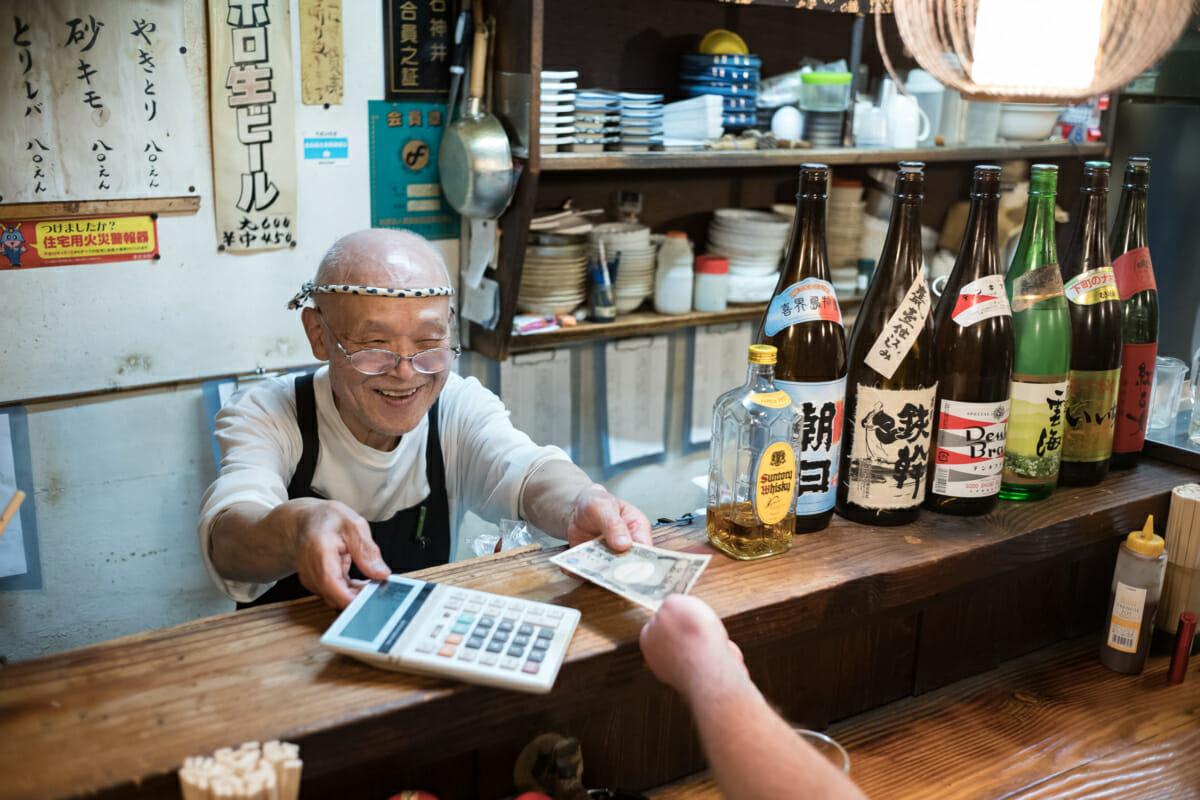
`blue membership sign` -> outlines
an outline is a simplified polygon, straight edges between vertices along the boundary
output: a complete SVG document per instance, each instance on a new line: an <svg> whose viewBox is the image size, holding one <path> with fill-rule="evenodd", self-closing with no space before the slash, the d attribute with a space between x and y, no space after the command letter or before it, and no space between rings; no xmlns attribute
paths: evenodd
<svg viewBox="0 0 1200 800"><path fill-rule="evenodd" d="M369 106L371 216L373 227L404 228L430 239L457 239L460 234L460 217L447 202L441 190L438 157L446 116L446 103L370 100Z"/></svg>

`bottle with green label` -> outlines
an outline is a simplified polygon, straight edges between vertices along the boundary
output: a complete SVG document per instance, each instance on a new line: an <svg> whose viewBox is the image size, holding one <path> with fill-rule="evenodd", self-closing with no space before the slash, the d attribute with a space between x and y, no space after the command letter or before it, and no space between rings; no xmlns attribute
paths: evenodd
<svg viewBox="0 0 1200 800"><path fill-rule="evenodd" d="M796 211L787 253L773 297L761 321L757 341L778 347L775 385L789 394L803 415L795 505L797 534L826 528L833 514L841 446L846 375L845 336L839 304L830 280L825 232L828 167L822 164L802 164Z"/></svg>
<svg viewBox="0 0 1200 800"><path fill-rule="evenodd" d="M1058 167L1047 164L1032 165L1025 219L1015 253L1004 282L1011 308L1014 338L1014 371L1011 389L1011 404L1000 498L1012 500L1037 500L1047 497L1057 485L1063 439L1071 353L1071 321L1057 257L1054 212Z"/></svg>
<svg viewBox="0 0 1200 800"><path fill-rule="evenodd" d="M879 262L856 319L849 348L844 432L835 509L842 517L864 524L898 525L916 521L925 495L937 381L934 365L931 296L925 275L920 234L920 216L924 193L924 163L900 162L889 228Z"/></svg>
<svg viewBox="0 0 1200 800"><path fill-rule="evenodd" d="M926 508L942 513L973 516L989 512L997 505L1004 463L1014 348L1010 307L1001 273L998 245L1000 166L982 165L974 167L968 218L961 246L934 316L934 348L938 387L933 429L934 455L930 460Z"/></svg>
<svg viewBox="0 0 1200 800"><path fill-rule="evenodd" d="M1068 397L1065 416L1066 424L1059 481L1063 485L1094 485L1106 477L1111 461L1121 363L1122 337L1122 311L1109 253L1106 211L1110 164L1103 161L1089 161L1084 164L1081 188L1081 203L1063 267L1064 292L1068 300L1072 334Z"/></svg>
<svg viewBox="0 0 1200 800"><path fill-rule="evenodd" d="M715 403L710 451L706 530L710 542L718 549L740 560L756 559L789 550L794 536L797 457L800 445L801 414L788 395L773 383L777 354L775 346L755 344L749 347L747 383L722 395Z"/></svg>
<svg viewBox="0 0 1200 800"><path fill-rule="evenodd" d="M1149 397L1154 375L1158 345L1158 298L1148 243L1146 212L1150 165L1148 157L1132 157L1128 160L1115 223L1110 235L1110 253L1113 257L1113 269L1122 308L1123 327L1122 364L1113 447L1112 467L1127 468L1135 465L1143 448L1149 414Z"/></svg>

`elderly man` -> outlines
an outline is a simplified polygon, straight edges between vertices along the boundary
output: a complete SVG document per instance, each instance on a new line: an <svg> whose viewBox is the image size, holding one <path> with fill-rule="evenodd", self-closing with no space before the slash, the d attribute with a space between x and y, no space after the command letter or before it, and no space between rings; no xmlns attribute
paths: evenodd
<svg viewBox="0 0 1200 800"><path fill-rule="evenodd" d="M329 249L315 277L289 305L299 308L310 296L314 306L302 308L303 323L315 357L329 364L308 377L265 381L236 396L217 418L217 435L223 455L220 473L204 497L199 524L201 551L211 576L230 597L242 603L274 602L315 593L337 609L348 605L366 580L449 562L457 551L459 522L468 509L487 519L521 518L573 545L601 535L613 550L627 550L632 541L651 543L646 515L593 482L558 448L538 446L512 426L502 402L472 378L464 379L448 370L460 351L452 345L453 308L447 270L438 252L419 236L402 230L370 229L345 236Z"/></svg>

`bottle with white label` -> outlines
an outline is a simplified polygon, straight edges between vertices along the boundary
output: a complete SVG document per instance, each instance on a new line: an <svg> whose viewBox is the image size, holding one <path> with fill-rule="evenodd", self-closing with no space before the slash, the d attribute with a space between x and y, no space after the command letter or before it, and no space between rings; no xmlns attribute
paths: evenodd
<svg viewBox="0 0 1200 800"><path fill-rule="evenodd" d="M735 558L747 561L784 552L790 548L794 533L795 516L793 507L796 485L797 454L799 450L800 416L789 395L776 387L773 380L777 354L775 346L756 344L749 347L747 383L720 396L714 406L710 452L706 530L709 541L718 549Z"/></svg>
<svg viewBox="0 0 1200 800"><path fill-rule="evenodd" d="M937 381L934 366L931 296L924 271L920 232L920 217L924 190L923 162L900 162L889 228L877 267L857 317L849 347L845 419L835 510L842 516L855 522L877 525L902 525L916 520L925 497Z"/></svg>
<svg viewBox="0 0 1200 800"><path fill-rule="evenodd" d="M1154 534L1152 515L1147 518L1143 530L1131 532L1119 550L1111 588L1103 640L1100 651L1100 661L1111 670L1126 674L1137 674L1142 671L1150 648L1155 618L1165 573L1166 558L1163 538Z"/></svg>
<svg viewBox="0 0 1200 800"><path fill-rule="evenodd" d="M797 534L826 529L832 516L835 500L843 427L843 410L846 381L845 336L839 304L830 277L826 241L826 190L829 168L823 164L802 164L796 210L784 266L770 302L760 324L757 341L777 347L776 385L789 394L803 415L795 505Z"/></svg>
<svg viewBox="0 0 1200 800"><path fill-rule="evenodd" d="M1081 188L1081 200L1074 231L1063 262L1062 275L1071 318L1071 365L1059 481L1063 485L1095 485L1106 476L1111 463L1122 358L1122 309L1109 254L1106 212L1110 164L1103 161L1089 161L1084 164Z"/></svg>
<svg viewBox="0 0 1200 800"><path fill-rule="evenodd" d="M934 454L930 461L926 507L937 512L960 515L976 515L990 512L998 501L1004 464L1014 350L1011 312L1001 272L998 245L998 222L1000 166L978 166L974 168L967 224L958 255L936 310L934 321L934 348L938 388L933 430Z"/></svg>

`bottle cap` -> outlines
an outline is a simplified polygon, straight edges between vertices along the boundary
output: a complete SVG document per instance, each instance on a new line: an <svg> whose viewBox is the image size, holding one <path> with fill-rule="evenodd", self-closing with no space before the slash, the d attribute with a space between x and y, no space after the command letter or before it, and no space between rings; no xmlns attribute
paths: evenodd
<svg viewBox="0 0 1200 800"><path fill-rule="evenodd" d="M994 197L998 196L1001 176L1001 167L993 165L977 165L974 169L970 195L975 196L981 196Z"/></svg>
<svg viewBox="0 0 1200 800"><path fill-rule="evenodd" d="M1083 166L1082 174L1081 191L1103 191L1107 194L1110 163L1106 161L1086 161Z"/></svg>
<svg viewBox="0 0 1200 800"><path fill-rule="evenodd" d="M1153 515L1149 515L1142 530L1131 532L1126 539L1126 545L1130 550L1139 555L1151 557L1156 557L1162 554L1165 546L1163 538L1154 533L1153 524Z"/></svg>
<svg viewBox="0 0 1200 800"><path fill-rule="evenodd" d="M671 230L666 234L668 238L684 239L688 238L686 232L675 230Z"/></svg>
<svg viewBox="0 0 1200 800"><path fill-rule="evenodd" d="M727 274L729 269L729 260L725 257L710 255L701 255L696 257L694 265L695 273L712 274Z"/></svg>
<svg viewBox="0 0 1200 800"><path fill-rule="evenodd" d="M777 359L777 348L771 345L757 344L749 345L749 363L754 364L775 364Z"/></svg>
<svg viewBox="0 0 1200 800"><path fill-rule="evenodd" d="M800 168L799 191L797 197L805 197L825 199L827 195L828 171L827 165L816 163L804 163Z"/></svg>
<svg viewBox="0 0 1200 800"><path fill-rule="evenodd" d="M1177 684L1183 682L1195 632L1197 618L1194 613L1185 611L1180 614L1173 650L1168 672L1168 683Z"/></svg>
<svg viewBox="0 0 1200 800"><path fill-rule="evenodd" d="M1128 159L1124 179L1124 186L1132 188L1140 188L1144 189L1148 187L1150 168L1150 159L1146 157L1135 156Z"/></svg>

